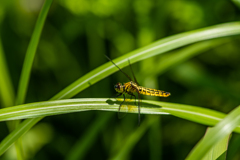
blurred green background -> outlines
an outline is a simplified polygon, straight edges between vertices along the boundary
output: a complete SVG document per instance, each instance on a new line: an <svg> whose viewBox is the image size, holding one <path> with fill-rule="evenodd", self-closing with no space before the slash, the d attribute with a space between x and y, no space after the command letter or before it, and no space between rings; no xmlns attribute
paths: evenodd
<svg viewBox="0 0 240 160"><path fill-rule="evenodd" d="M236 21L240 19L240 10L233 2L224 0L193 1L183 0L103 0L60 0L53 2L45 23L34 61L26 101L27 103L47 100L80 77L97 67L107 62L105 54L113 59L131 51L168 36L192 30L227 22ZM204 134L208 127L171 116L142 115L142 125L138 127L136 114L129 114L122 119L117 119L117 114L97 111L92 111L47 117L46 117L23 137L23 146L27 159L81 159L108 159L117 154L124 145L125 141L130 138L133 133L138 132L139 139L124 159L184 159ZM167 98L161 98L142 96L143 99L151 99L199 106L227 113L239 105L240 97L240 67L239 63L240 57L240 36L235 36L203 42L175 50L165 54L153 57L132 65L137 80L143 86L159 89L171 92L171 96ZM44 1L40 0L14 0L10 1L0 0L0 40L14 88L16 93L26 51L40 10ZM78 94L75 98L110 98L115 94L114 85L118 82L128 82L127 78L120 71L95 84ZM196 56L182 62L163 73L155 68L171 55L178 54L182 52L191 52L192 47L199 51ZM234 134L229 144L228 159L240 159L240 136ZM5 122L0 122L0 140L7 136L8 132ZM14 159L15 155L13 147L0 159ZM84 148L83 154L79 155L82 142L86 137L90 139ZM90 127L94 128L101 127L100 131L88 133ZM124 71L131 76L130 67L125 67ZM150 119L155 119L150 123Z"/></svg>

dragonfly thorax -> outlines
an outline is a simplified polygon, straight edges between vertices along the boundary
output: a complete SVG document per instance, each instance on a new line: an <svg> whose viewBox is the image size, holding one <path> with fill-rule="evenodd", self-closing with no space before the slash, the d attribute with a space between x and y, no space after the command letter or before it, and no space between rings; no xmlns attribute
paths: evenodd
<svg viewBox="0 0 240 160"><path fill-rule="evenodd" d="M115 90L120 93L124 92L124 85L120 84L122 83L117 83L114 87Z"/></svg>

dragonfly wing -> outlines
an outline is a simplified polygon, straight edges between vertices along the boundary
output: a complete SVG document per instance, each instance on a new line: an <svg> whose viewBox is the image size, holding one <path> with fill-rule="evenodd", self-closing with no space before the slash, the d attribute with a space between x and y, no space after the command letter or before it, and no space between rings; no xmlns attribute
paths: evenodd
<svg viewBox="0 0 240 160"><path fill-rule="evenodd" d="M131 81L133 80L121 69L110 59L107 55L105 55L107 59L113 63L126 77Z"/></svg>
<svg viewBox="0 0 240 160"><path fill-rule="evenodd" d="M137 110L136 108L136 104L135 106L136 102L136 96L133 94L126 94L127 98L126 96L126 99L124 94L124 101L120 104L118 114L118 118L122 118L129 112L135 111ZM134 97L134 100L131 98Z"/></svg>
<svg viewBox="0 0 240 160"><path fill-rule="evenodd" d="M140 114L140 95L139 91L137 91L138 95L138 124L140 127L140 117L141 119Z"/></svg>
<svg viewBox="0 0 240 160"><path fill-rule="evenodd" d="M118 118L121 119L126 116L126 115L128 112L128 108L126 104L124 104L120 106L119 105Z"/></svg>
<svg viewBox="0 0 240 160"><path fill-rule="evenodd" d="M141 119L140 114L140 91L139 93L138 88L134 88L137 90L138 96L138 124L140 127L140 117ZM129 58L128 60L129 64L132 74L134 78L135 83L138 85L140 84L137 82L137 81L132 68L131 65Z"/></svg>
<svg viewBox="0 0 240 160"><path fill-rule="evenodd" d="M134 78L135 84L136 82L138 86L139 84L137 81L132 68L131 65L129 58L128 60L129 64L132 74Z"/></svg>

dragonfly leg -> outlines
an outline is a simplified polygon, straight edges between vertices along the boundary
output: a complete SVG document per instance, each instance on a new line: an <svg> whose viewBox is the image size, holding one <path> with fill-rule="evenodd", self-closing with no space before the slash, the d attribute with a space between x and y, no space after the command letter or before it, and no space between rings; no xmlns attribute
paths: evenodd
<svg viewBox="0 0 240 160"><path fill-rule="evenodd" d="M125 95L123 94L122 94L124 99L121 103L119 107L118 112L120 112L121 105L124 103L125 99Z"/></svg>
<svg viewBox="0 0 240 160"><path fill-rule="evenodd" d="M132 99L132 95L135 99L135 105L137 105L136 102L136 96L132 93L128 93L131 97L130 98Z"/></svg>
<svg viewBox="0 0 240 160"><path fill-rule="evenodd" d="M116 97L118 97L122 95L124 93L120 93L115 96Z"/></svg>

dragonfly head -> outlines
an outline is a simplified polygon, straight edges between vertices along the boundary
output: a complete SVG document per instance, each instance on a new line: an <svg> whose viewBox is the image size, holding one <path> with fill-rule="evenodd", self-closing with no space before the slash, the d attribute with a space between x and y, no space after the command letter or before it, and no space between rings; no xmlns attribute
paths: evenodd
<svg viewBox="0 0 240 160"><path fill-rule="evenodd" d="M114 88L117 92L122 93L123 91L123 85L120 83L116 83L118 84L114 85Z"/></svg>

